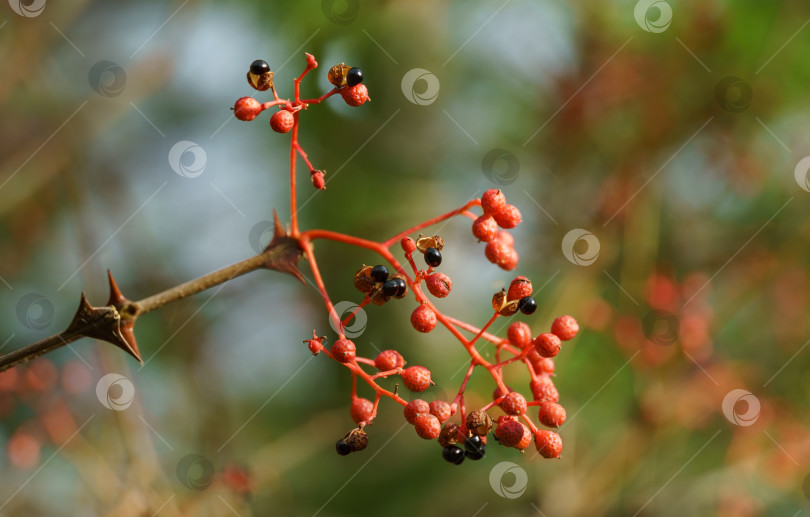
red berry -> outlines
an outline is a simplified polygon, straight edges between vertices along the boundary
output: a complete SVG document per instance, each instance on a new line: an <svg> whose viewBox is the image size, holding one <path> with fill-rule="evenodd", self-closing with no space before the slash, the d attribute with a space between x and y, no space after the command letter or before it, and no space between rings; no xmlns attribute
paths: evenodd
<svg viewBox="0 0 810 517"><path fill-rule="evenodd" d="M550 333L542 333L534 339L534 346L540 355L547 358L555 357L559 353L561 345L560 339L557 335Z"/></svg>
<svg viewBox="0 0 810 517"><path fill-rule="evenodd" d="M530 429L526 425L521 423L524 432L522 437L520 441L514 447L522 451L526 449L532 442L533 435Z"/></svg>
<svg viewBox="0 0 810 517"><path fill-rule="evenodd" d="M441 425L437 417L431 414L420 414L415 418L414 425L417 433L421 438L429 440L436 439L439 435L441 431Z"/></svg>
<svg viewBox="0 0 810 517"><path fill-rule="evenodd" d="M443 273L435 273L426 276L425 281L428 291L434 296L441 298L447 297L450 293L452 289L452 281L449 276Z"/></svg>
<svg viewBox="0 0 810 517"><path fill-rule="evenodd" d="M540 400L554 402L559 402L559 394L553 382L549 376L545 375L541 375L536 379L530 380L530 388L535 400Z"/></svg>
<svg viewBox="0 0 810 517"><path fill-rule="evenodd" d="M531 282L526 276L519 276L513 279L508 290L507 297L507 301L517 300L531 295L533 290Z"/></svg>
<svg viewBox="0 0 810 517"><path fill-rule="evenodd" d="M431 414L437 417L440 423L446 422L452 415L450 404L444 401L438 400L432 401L429 405Z"/></svg>
<svg viewBox="0 0 810 517"><path fill-rule="evenodd" d="M401 239L400 243L403 250L406 254L412 254L417 249L415 241L410 237L405 237Z"/></svg>
<svg viewBox="0 0 810 517"><path fill-rule="evenodd" d="M502 210L506 205L506 199L504 193L497 189L490 189L483 193L481 200L481 204L483 209L486 214L493 214Z"/></svg>
<svg viewBox="0 0 810 517"><path fill-rule="evenodd" d="M406 404L404 408L404 416L409 423L414 424L417 416L425 414L430 414L430 408L428 403L421 399L414 399Z"/></svg>
<svg viewBox="0 0 810 517"><path fill-rule="evenodd" d="M545 458L559 458L562 451L562 441L560 435L552 431L542 430L538 430L535 436L535 441L538 452Z"/></svg>
<svg viewBox="0 0 810 517"><path fill-rule="evenodd" d="M395 350L383 350L375 359L375 365L378 370L383 371L387 371L404 366L405 361L401 354Z"/></svg>
<svg viewBox="0 0 810 517"><path fill-rule="evenodd" d="M522 349L525 349L532 345L531 328L524 322L518 321L512 323L507 330L507 337L512 344Z"/></svg>
<svg viewBox="0 0 810 517"><path fill-rule="evenodd" d="M355 423L359 424L360 422L367 421L371 418L373 410L373 402L365 398L357 397L352 400L350 411L351 416Z"/></svg>
<svg viewBox="0 0 810 517"><path fill-rule="evenodd" d="M325 190L325 185L324 172L319 170L311 174L311 180L315 188L321 190Z"/></svg>
<svg viewBox="0 0 810 517"><path fill-rule="evenodd" d="M261 104L256 99L249 97L242 97L236 101L233 110L237 119L244 121L250 121L256 118L262 111Z"/></svg>
<svg viewBox="0 0 810 517"><path fill-rule="evenodd" d="M559 337L563 341L567 341L575 337L579 330L579 326L577 322L573 317L566 315L559 317L553 322L551 332Z"/></svg>
<svg viewBox="0 0 810 517"><path fill-rule="evenodd" d="M509 447L513 447L519 443L522 439L524 434L524 426L518 421L511 419L500 420L495 431L495 435L498 441L503 445Z"/></svg>
<svg viewBox="0 0 810 517"><path fill-rule="evenodd" d="M472 234L480 241L489 242L497 238L498 231L497 224L493 218L488 214L484 214L474 221L472 227Z"/></svg>
<svg viewBox="0 0 810 517"><path fill-rule="evenodd" d="M273 130L279 133L287 133L293 128L294 122L294 118L293 114L285 110L280 110L273 114L270 119L270 125Z"/></svg>
<svg viewBox="0 0 810 517"><path fill-rule="evenodd" d="M401 378L408 389L413 392L423 392L432 384L430 371L426 368L422 366L413 366L404 370L401 374Z"/></svg>
<svg viewBox="0 0 810 517"><path fill-rule="evenodd" d="M553 359L544 357L539 357L535 349L535 352L539 358L532 361L532 365L534 369L536 374L545 374L550 375L555 372L555 364Z"/></svg>
<svg viewBox="0 0 810 517"><path fill-rule="evenodd" d="M496 387L494 391L493 392L493 400L496 400L505 394L503 391L500 387ZM506 393L510 393L514 391L511 387L507 386L508 390L508 392Z"/></svg>
<svg viewBox="0 0 810 517"><path fill-rule="evenodd" d="M342 363L348 363L354 361L356 354L356 348L354 343L347 339L340 339L334 343L331 349L331 353L336 360Z"/></svg>
<svg viewBox="0 0 810 517"><path fill-rule="evenodd" d="M502 264L507 263L510 257L509 256L512 250L510 246L498 240L494 240L487 243L485 250L486 258L491 262L500 266Z"/></svg>
<svg viewBox="0 0 810 517"><path fill-rule="evenodd" d="M420 304L412 313L410 319L412 326L418 331L422 333L428 333L434 329L437 323L437 318L435 312L426 304Z"/></svg>
<svg viewBox="0 0 810 517"><path fill-rule="evenodd" d="M511 247L515 246L514 245L514 237L509 232L501 230L497 234L496 239Z"/></svg>
<svg viewBox="0 0 810 517"><path fill-rule="evenodd" d="M501 409L507 414L516 416L525 413L527 409L527 402L523 395L517 392L509 392L500 403Z"/></svg>
<svg viewBox="0 0 810 517"><path fill-rule="evenodd" d="M366 86L362 83L350 87L346 86L340 90L341 96L348 105L356 107L361 105L370 100Z"/></svg>
<svg viewBox="0 0 810 517"><path fill-rule="evenodd" d="M504 259L503 263L499 263L499 268L500 267L506 271L510 271L514 270L517 266L519 261L519 256L517 252L512 248L510 248L509 252Z"/></svg>
<svg viewBox="0 0 810 517"><path fill-rule="evenodd" d="M538 416L539 420L543 425L556 428L561 426L566 420L566 411L560 404L552 402L542 402L538 408Z"/></svg>
<svg viewBox="0 0 810 517"><path fill-rule="evenodd" d="M507 204L500 210L492 214L496 222L501 228L508 229L514 228L522 221L522 217L516 206Z"/></svg>

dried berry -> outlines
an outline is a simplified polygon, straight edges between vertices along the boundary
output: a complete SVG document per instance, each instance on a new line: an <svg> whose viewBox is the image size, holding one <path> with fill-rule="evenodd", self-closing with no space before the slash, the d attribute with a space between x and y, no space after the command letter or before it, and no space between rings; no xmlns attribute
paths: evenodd
<svg viewBox="0 0 810 517"><path fill-rule="evenodd" d="M484 436L492 429L493 423L491 417L486 412L479 410L473 410L467 415L466 424L467 429L472 433L480 436Z"/></svg>

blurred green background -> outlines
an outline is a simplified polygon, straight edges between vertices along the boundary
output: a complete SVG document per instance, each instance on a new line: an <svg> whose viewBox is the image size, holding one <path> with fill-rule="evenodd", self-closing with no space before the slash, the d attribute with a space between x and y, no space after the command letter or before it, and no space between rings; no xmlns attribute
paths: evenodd
<svg viewBox="0 0 810 517"><path fill-rule="evenodd" d="M494 1L106 2L10 1L0 16L0 349L4 353L59 331L70 321L82 290L98 306L107 300L105 269L112 269L125 295L135 300L252 255L270 236L264 231L274 208L288 216L288 138L270 130L267 113L250 123L234 120L230 108L238 97L255 94L244 81L248 64L259 57L270 61L281 97L289 96L308 50L322 65L301 85L304 97L327 92L326 70L341 61L363 68L372 103L351 109L336 97L303 113L300 140L316 167L327 170L328 190L315 193L299 167L301 224L381 240L497 187L522 211L524 221L514 232L520 272L533 280L540 309L528 322L539 334L561 313L576 316L583 330L558 356L556 383L568 412L562 460L552 461L491 445L485 460L454 466L440 460L440 448L417 437L395 404L384 399L366 451L341 458L334 453L334 442L354 426L349 416L350 375L324 356L313 358L301 341L316 332L334 338L316 290L275 272L258 272L141 317L136 331L145 367L105 343L85 340L0 376L0 515L303 515L798 516L810 510L810 439L808 413L809 164L810 5L801 1ZM453 397L468 356L445 329L419 336L408 323L412 300L369 308L366 332L355 340L362 355L374 357L377 349L396 348L412 363L429 366L437 383L428 397ZM447 243L441 270L454 279L454 293L438 305L448 313L480 326L489 316L489 297L514 276L489 264L462 217L440 229ZM333 301L360 301L350 279L361 263L377 263L372 253L318 241L316 252ZM117 372L136 388L133 403L123 411L107 410L94 394L99 378ZM204 149L203 170L184 177L171 169L169 150L184 140ZM485 402L494 386L478 372L468 388ZM515 369L507 382L527 393L527 380ZM504 460L517 464L502 476L490 474ZM402 81L412 69L425 70L412 85Z"/></svg>

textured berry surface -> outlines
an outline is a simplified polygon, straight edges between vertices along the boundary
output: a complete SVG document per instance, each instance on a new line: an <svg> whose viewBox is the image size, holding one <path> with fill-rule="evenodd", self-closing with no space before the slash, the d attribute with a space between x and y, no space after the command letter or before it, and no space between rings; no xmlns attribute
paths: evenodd
<svg viewBox="0 0 810 517"><path fill-rule="evenodd" d="M242 97L235 102L234 109L234 113L237 119L244 121L250 121L256 118L256 116L262 112L261 105L256 99L249 97Z"/></svg>
<svg viewBox="0 0 810 517"><path fill-rule="evenodd" d="M474 410L467 414L466 423L466 428L472 433L481 436L485 436L490 431L493 426L492 418L485 412L480 410Z"/></svg>
<svg viewBox="0 0 810 517"><path fill-rule="evenodd" d="M502 419L499 422L495 430L495 435L499 443L507 447L514 447L523 439L524 433L524 426L518 421L510 419Z"/></svg>
<svg viewBox="0 0 810 517"><path fill-rule="evenodd" d="M280 110L273 114L270 119L270 125L273 130L279 133L287 133L293 128L294 122L294 118L293 114L285 110Z"/></svg>
<svg viewBox="0 0 810 517"><path fill-rule="evenodd" d="M531 445L533 436L531 431L526 425L521 423L521 425L523 428L523 435L521 439L514 447L522 451Z"/></svg>
<svg viewBox="0 0 810 517"><path fill-rule="evenodd" d="M450 404L444 401L437 400L429 403L430 413L437 417L440 422L443 423L447 421L451 416L451 409Z"/></svg>
<svg viewBox="0 0 810 517"><path fill-rule="evenodd" d="M507 330L507 338L512 344L522 349L527 348L532 345L531 328L524 322L517 321L512 323Z"/></svg>
<svg viewBox="0 0 810 517"><path fill-rule="evenodd" d="M535 437L535 441L538 452L545 458L559 458L562 451L562 441L560 435L552 431L543 430L539 430Z"/></svg>
<svg viewBox="0 0 810 517"><path fill-rule="evenodd" d="M522 221L522 217L518 208L511 204L507 204L498 211L493 213L493 216L498 226L505 229L511 229L516 227Z"/></svg>
<svg viewBox="0 0 810 517"><path fill-rule="evenodd" d="M402 355L397 350L385 350L380 352L375 359L375 365L378 370L383 371L387 371L404 366L405 361Z"/></svg>
<svg viewBox="0 0 810 517"><path fill-rule="evenodd" d="M485 255L488 260L493 263L500 266L507 265L510 260L510 255L512 251L511 247L499 240L494 240L487 243L485 250Z"/></svg>
<svg viewBox="0 0 810 517"><path fill-rule="evenodd" d="M441 430L441 426L439 421L433 414L420 414L415 418L414 425L417 433L421 438L430 440L438 438Z"/></svg>
<svg viewBox="0 0 810 517"><path fill-rule="evenodd" d="M350 410L351 418L358 424L363 421L368 421L371 417L373 410L373 401L363 398L360 397L353 399Z"/></svg>
<svg viewBox="0 0 810 517"><path fill-rule="evenodd" d="M541 400L553 402L559 402L559 394L553 382L549 376L545 375L541 375L536 379L530 380L530 388L533 394L535 400Z"/></svg>
<svg viewBox="0 0 810 517"><path fill-rule="evenodd" d="M429 370L422 366L413 366L405 369L401 374L402 381L411 392L422 392L428 389L431 384L431 375Z"/></svg>
<svg viewBox="0 0 810 517"><path fill-rule="evenodd" d="M352 341L345 339L340 339L334 343L331 349L331 352L335 359L342 363L348 363L353 361L356 356L356 349L355 345Z"/></svg>
<svg viewBox="0 0 810 517"><path fill-rule="evenodd" d="M452 289L452 281L449 276L443 273L433 273L425 277L425 283L429 292L434 296L438 298L444 298L448 296Z"/></svg>
<svg viewBox="0 0 810 517"><path fill-rule="evenodd" d="M496 239L498 232L497 224L492 216L487 214L484 214L476 219L473 223L472 228L472 233L479 241L488 242Z"/></svg>
<svg viewBox="0 0 810 517"><path fill-rule="evenodd" d="M535 348L540 355L546 358L550 358L554 357L559 353L561 346L560 338L556 335L551 333L542 333L534 339L534 344Z"/></svg>
<svg viewBox="0 0 810 517"><path fill-rule="evenodd" d="M542 402L538 407L538 419L544 426L556 428L562 426L566 419L566 411L560 404L552 402Z"/></svg>
<svg viewBox="0 0 810 517"><path fill-rule="evenodd" d="M567 341L575 337L579 330L579 326L577 322L573 317L566 315L556 318L552 325L551 332L559 337L563 341Z"/></svg>
<svg viewBox="0 0 810 517"><path fill-rule="evenodd" d="M323 171L316 171L311 174L311 180L314 187L319 190L325 190L325 180Z"/></svg>
<svg viewBox="0 0 810 517"><path fill-rule="evenodd" d="M420 304L412 313L410 319L413 328L422 333L427 333L431 331L436 327L437 319L435 312L426 304Z"/></svg>
<svg viewBox="0 0 810 517"><path fill-rule="evenodd" d="M531 296L533 289L531 281L526 276L516 276L511 282L507 294L507 300L511 301L520 299L527 296Z"/></svg>
<svg viewBox="0 0 810 517"><path fill-rule="evenodd" d="M356 107L361 105L370 100L366 86L361 83L353 86L347 86L341 89L340 93L345 102L350 106Z"/></svg>
<svg viewBox="0 0 810 517"><path fill-rule="evenodd" d="M511 392L506 394L500 404L501 409L506 413L510 415L517 415L524 414L527 409L527 402L524 396L517 392Z"/></svg>
<svg viewBox="0 0 810 517"><path fill-rule="evenodd" d="M493 214L502 210L506 205L506 198L502 191L495 189L489 189L482 195L481 204L482 208L486 214Z"/></svg>
<svg viewBox="0 0 810 517"><path fill-rule="evenodd" d="M407 422L414 425L417 416L424 414L429 414L431 413L429 404L425 401L421 399L414 399L406 404L404 408L404 416Z"/></svg>

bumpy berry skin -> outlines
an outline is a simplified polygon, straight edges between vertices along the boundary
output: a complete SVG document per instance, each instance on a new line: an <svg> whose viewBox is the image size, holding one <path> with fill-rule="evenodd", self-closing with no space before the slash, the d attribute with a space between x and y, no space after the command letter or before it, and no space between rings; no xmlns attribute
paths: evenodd
<svg viewBox="0 0 810 517"><path fill-rule="evenodd" d="M413 392L422 392L428 389L432 382L430 372L428 369L422 366L413 366L404 370L401 374L401 378L408 389Z"/></svg>
<svg viewBox="0 0 810 517"><path fill-rule="evenodd" d="M371 278L376 282L384 282L388 279L389 273L388 268L383 265L377 265L372 268L370 272Z"/></svg>
<svg viewBox="0 0 810 517"><path fill-rule="evenodd" d="M551 332L559 337L563 341L567 341L575 337L579 330L579 326L577 322L573 317L566 315L556 318L552 325Z"/></svg>
<svg viewBox="0 0 810 517"><path fill-rule="evenodd" d="M538 452L545 458L559 458L562 451L562 441L560 435L552 431L540 430L535 434L535 441Z"/></svg>
<svg viewBox="0 0 810 517"><path fill-rule="evenodd" d="M526 425L521 423L524 432L522 437L520 441L514 447L522 451L526 449L532 443L533 435L530 429Z"/></svg>
<svg viewBox="0 0 810 517"><path fill-rule="evenodd" d="M506 244L511 247L515 246L514 245L514 237L508 232L503 230L498 232L496 239Z"/></svg>
<svg viewBox="0 0 810 517"><path fill-rule="evenodd" d="M514 447L523 439L524 433L524 426L518 421L510 419L502 419L499 423L495 430L495 435L498 441L503 445L509 447Z"/></svg>
<svg viewBox="0 0 810 517"><path fill-rule="evenodd" d="M242 97L236 101L233 110L237 119L244 121L250 121L256 118L262 111L261 104L255 99L251 97Z"/></svg>
<svg viewBox="0 0 810 517"><path fill-rule="evenodd" d="M516 276L511 282L507 294L507 300L511 301L514 300L518 300L528 296L531 296L533 289L531 281L526 276Z"/></svg>
<svg viewBox="0 0 810 517"><path fill-rule="evenodd" d="M496 239L498 231L497 223L495 221L489 214L485 214L474 220L472 227L472 233L479 241L488 242Z"/></svg>
<svg viewBox="0 0 810 517"><path fill-rule="evenodd" d="M444 447L458 443L461 439L459 431L459 426L454 423L447 423L442 429L439 436L438 441L441 446Z"/></svg>
<svg viewBox="0 0 810 517"><path fill-rule="evenodd" d="M314 187L319 190L325 190L325 183L324 172L319 170L311 174L311 180Z"/></svg>
<svg viewBox="0 0 810 517"><path fill-rule="evenodd" d="M368 437L367 433L363 430L358 428L359 429L354 429L347 434L343 439L350 447L353 452L357 452L366 448L368 444Z"/></svg>
<svg viewBox="0 0 810 517"><path fill-rule="evenodd" d="M522 349L525 349L532 345L531 328L524 322L518 321L512 323L507 330L507 338L512 344Z"/></svg>
<svg viewBox="0 0 810 517"><path fill-rule="evenodd" d="M509 252L503 259L502 263L497 264L504 270L507 271L511 271L517 268L519 261L519 254L512 248L510 248Z"/></svg>
<svg viewBox="0 0 810 517"><path fill-rule="evenodd" d="M425 401L421 399L415 399L407 403L403 411L404 416L407 422L411 424L415 424L416 417L423 414L429 414L431 413L429 404Z"/></svg>
<svg viewBox="0 0 810 517"><path fill-rule="evenodd" d="M270 125L273 130L279 133L287 133L293 128L294 122L294 118L293 114L285 110L280 110L273 114L270 119Z"/></svg>
<svg viewBox="0 0 810 517"><path fill-rule="evenodd" d="M428 291L434 296L438 298L444 298L448 296L452 289L452 281L449 276L443 273L435 273L426 276L425 281Z"/></svg>
<svg viewBox="0 0 810 517"><path fill-rule="evenodd" d="M405 237L401 239L400 243L403 250L406 254L412 254L417 249L415 241L410 237Z"/></svg>
<svg viewBox="0 0 810 517"><path fill-rule="evenodd" d="M559 337L552 333L542 333L534 339L534 344L535 348L540 355L547 358L555 357L559 353L561 346L561 342Z"/></svg>
<svg viewBox="0 0 810 517"><path fill-rule="evenodd" d="M364 421L368 421L371 417L373 410L373 402L364 398L359 397L352 400L350 411L351 418L358 424Z"/></svg>
<svg viewBox="0 0 810 517"><path fill-rule="evenodd" d="M552 402L542 402L538 407L538 416L539 420L544 426L558 428L566 421L566 411L562 405Z"/></svg>
<svg viewBox="0 0 810 517"><path fill-rule="evenodd" d="M395 350L384 350L378 354L378 355L375 359L375 365L378 370L383 371L387 371L404 366L405 361L402 355Z"/></svg>
<svg viewBox="0 0 810 517"><path fill-rule="evenodd" d="M331 349L331 353L336 360L342 363L349 363L355 360L356 354L356 348L353 342L347 339L340 339L334 343Z"/></svg>
<svg viewBox="0 0 810 517"><path fill-rule="evenodd" d="M541 375L536 379L530 380L530 386L534 399L553 402L559 402L559 394L553 382L549 376L545 375Z"/></svg>
<svg viewBox="0 0 810 517"><path fill-rule="evenodd" d="M447 402L438 400L430 402L429 406L430 410L430 413L437 417L440 423L444 423L452 416L451 407Z"/></svg>
<svg viewBox="0 0 810 517"><path fill-rule="evenodd" d="M533 297L529 296L525 296L519 300L518 307L521 312L526 315L531 315L536 311L537 307L537 303Z"/></svg>
<svg viewBox="0 0 810 517"><path fill-rule="evenodd" d="M512 251L512 248L499 240L494 240L487 243L485 250L485 256L489 261L502 267L504 265L509 263L510 255Z"/></svg>
<svg viewBox="0 0 810 517"><path fill-rule="evenodd" d="M524 396L517 392L511 392L506 394L500 404L502 410L509 415L520 415L525 413L527 409L527 402Z"/></svg>
<svg viewBox="0 0 810 517"><path fill-rule="evenodd" d="M366 86L361 83L353 86L348 86L341 88L340 93L345 102L350 106L356 107L361 105L370 100Z"/></svg>
<svg viewBox="0 0 810 517"><path fill-rule="evenodd" d="M441 426L439 421L433 414L420 414L415 418L414 425L417 433L422 439L432 440L437 438L441 431Z"/></svg>
<svg viewBox="0 0 810 517"><path fill-rule="evenodd" d="M437 323L437 317L434 311L427 304L420 304L412 313L410 319L413 328L422 333L427 333L433 330Z"/></svg>
<svg viewBox="0 0 810 517"><path fill-rule="evenodd" d="M522 221L522 217L518 209L513 205L507 204L500 210L494 213L493 216L496 222L501 228L508 229L514 228Z"/></svg>
<svg viewBox="0 0 810 517"><path fill-rule="evenodd" d="M459 447L455 445L451 445L443 448L442 452L442 456L444 460L452 464L456 465L460 465L464 460L465 456L465 452Z"/></svg>
<svg viewBox="0 0 810 517"><path fill-rule="evenodd" d="M491 189L484 192L481 201L481 206L486 214L494 214L501 211L506 205L506 198L502 191L495 189Z"/></svg>
<svg viewBox="0 0 810 517"><path fill-rule="evenodd" d="M428 247L424 255L424 259L427 265L431 267L437 267L441 264L442 260L442 256L440 251L433 247Z"/></svg>
<svg viewBox="0 0 810 517"><path fill-rule="evenodd" d="M491 417L486 412L479 410L474 410L467 414L466 423L466 427L470 432L479 436L485 436L492 429L493 423Z"/></svg>
<svg viewBox="0 0 810 517"><path fill-rule="evenodd" d="M540 374L544 374L549 375L554 374L555 370L555 365L554 360L550 358L542 357L535 351L536 358L530 358L530 360L534 369L535 373Z"/></svg>

